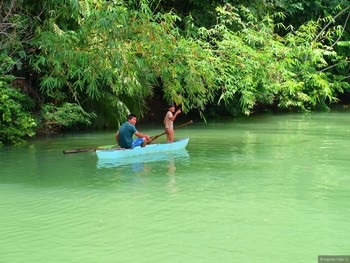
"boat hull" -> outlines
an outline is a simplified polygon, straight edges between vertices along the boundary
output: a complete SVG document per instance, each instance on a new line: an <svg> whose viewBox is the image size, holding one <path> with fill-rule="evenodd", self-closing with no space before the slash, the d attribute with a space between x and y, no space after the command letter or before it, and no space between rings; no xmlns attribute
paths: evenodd
<svg viewBox="0 0 350 263"><path fill-rule="evenodd" d="M189 141L189 138L183 138L185 139L180 139L175 141L172 143L167 143L151 144L147 145L144 147L136 147L133 149L97 149L96 152L98 158L101 159L116 159L132 157L143 155L151 154L155 153L168 152L174 151L186 148L187 145Z"/></svg>
<svg viewBox="0 0 350 263"><path fill-rule="evenodd" d="M129 168L132 167L132 170L136 170L138 171L143 169L145 164L159 163L163 163L167 166L175 165L175 162L180 161L183 163L187 163L189 159L189 154L185 148L174 151L164 152L159 152L150 154L146 154L133 157L129 157L114 159L103 159L99 158L97 161L97 168L109 168L125 166Z"/></svg>

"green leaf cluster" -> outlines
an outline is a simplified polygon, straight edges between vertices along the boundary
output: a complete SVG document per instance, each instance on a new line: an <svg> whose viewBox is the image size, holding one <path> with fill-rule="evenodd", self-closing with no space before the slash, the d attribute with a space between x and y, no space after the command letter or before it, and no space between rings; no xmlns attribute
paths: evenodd
<svg viewBox="0 0 350 263"><path fill-rule="evenodd" d="M16 144L24 142L24 139L34 136L36 133L36 129L37 125L34 116L29 113L25 109L25 105L28 98L22 93L18 90L14 89L10 84L11 77L2 76L4 77L0 77L0 145L9 143Z"/></svg>
<svg viewBox="0 0 350 263"><path fill-rule="evenodd" d="M41 114L41 120L43 128L46 133L52 133L60 131L64 128L73 128L80 125L87 126L91 126L91 120L97 116L93 113L87 113L83 110L81 106L71 103L65 103L60 106L56 106L52 104L46 104L42 107Z"/></svg>
<svg viewBox="0 0 350 263"><path fill-rule="evenodd" d="M320 23L314 21L307 23L296 30L291 30L283 38L275 33L276 24L273 17L267 16L259 22L249 20L253 17L246 8L243 12L228 5L222 8L218 8L219 17L222 17L221 22L211 29L202 29L201 41L210 43L215 55L216 85L221 89L218 103L234 115L242 113L248 115L253 112L269 109L275 109L293 111L307 111L321 109L325 110L329 104L337 101L337 94L350 87L346 79L323 71L331 63L340 65L346 63L345 59L337 54L331 46L326 43L317 40L317 36L321 30ZM230 27L240 28L236 31L230 31ZM331 43L335 38L328 36ZM325 35L330 32L324 32Z"/></svg>

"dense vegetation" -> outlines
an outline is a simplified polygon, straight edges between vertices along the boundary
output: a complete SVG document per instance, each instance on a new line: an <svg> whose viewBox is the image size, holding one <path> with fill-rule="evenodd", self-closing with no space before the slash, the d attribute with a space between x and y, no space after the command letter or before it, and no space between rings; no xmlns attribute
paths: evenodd
<svg viewBox="0 0 350 263"><path fill-rule="evenodd" d="M203 118L212 117L220 113L230 116L265 111L304 111L327 110L329 106L349 94L350 8L347 0L329 0L305 1L285 0L238 1L222 0L182 1L90 0L5 0L0 11L0 143L17 143L29 136L72 129L117 127L128 112L134 112L140 116L153 111L154 102L175 102L187 113L195 110Z"/></svg>

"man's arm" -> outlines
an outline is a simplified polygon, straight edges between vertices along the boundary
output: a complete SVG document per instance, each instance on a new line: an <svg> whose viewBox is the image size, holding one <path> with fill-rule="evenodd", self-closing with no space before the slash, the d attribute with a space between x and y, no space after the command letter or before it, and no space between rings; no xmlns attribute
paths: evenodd
<svg viewBox="0 0 350 263"><path fill-rule="evenodd" d="M145 139L150 140L150 136L139 132L140 131L137 131L134 133L137 137L142 138L147 138Z"/></svg>

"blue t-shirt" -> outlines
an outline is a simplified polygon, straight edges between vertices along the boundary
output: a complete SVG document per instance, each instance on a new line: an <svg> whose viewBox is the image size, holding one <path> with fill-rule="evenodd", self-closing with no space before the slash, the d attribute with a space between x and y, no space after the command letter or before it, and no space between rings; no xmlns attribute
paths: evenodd
<svg viewBox="0 0 350 263"><path fill-rule="evenodd" d="M119 145L123 148L128 148L126 149L132 148L132 144L133 138L134 133L138 131L137 130L136 127L128 122L126 122L122 124L119 129Z"/></svg>

